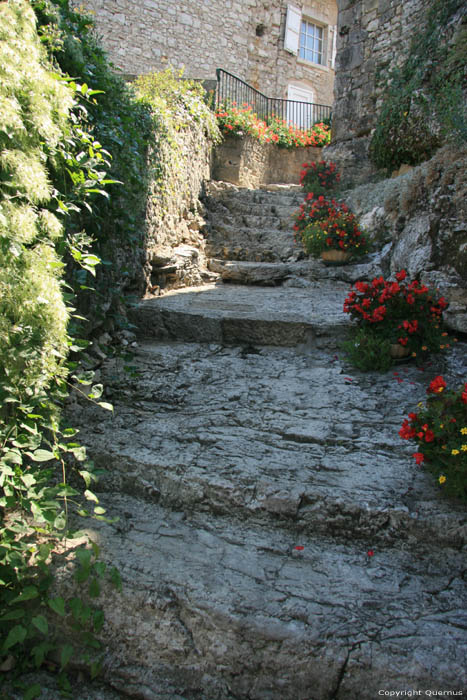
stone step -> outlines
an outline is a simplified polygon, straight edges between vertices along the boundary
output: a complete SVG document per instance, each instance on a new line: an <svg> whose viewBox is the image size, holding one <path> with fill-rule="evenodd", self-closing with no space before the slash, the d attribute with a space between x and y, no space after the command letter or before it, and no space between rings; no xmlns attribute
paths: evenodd
<svg viewBox="0 0 467 700"><path fill-rule="evenodd" d="M208 237L206 247L206 256L214 258L222 258L230 260L260 261L267 262L283 262L295 256L303 255L302 245L295 243L292 231L260 231L253 229L245 229L230 227L224 227L222 231L212 231Z"/></svg>
<svg viewBox="0 0 467 700"><path fill-rule="evenodd" d="M349 283L347 289L357 280L366 279L370 280L383 274L381 266L381 259L379 255L367 256L366 261L360 261L350 262L344 266L328 267L320 260L312 258L299 259L298 255L291 256L287 262L272 262L233 260L229 249L225 249L225 253L230 253L226 259L212 258L208 260L208 267L211 272L219 275L224 282L233 282L239 284L273 286L282 285L292 287L308 288L314 295L324 279L328 285L333 281Z"/></svg>
<svg viewBox="0 0 467 700"><path fill-rule="evenodd" d="M410 548L370 548L372 542L337 544L328 538L268 530L216 517L174 512L126 496L101 499L111 515L121 516L116 524L96 523L92 528L104 557L112 553L109 563L118 567L123 579L122 593L106 589L103 599L106 650L113 663L103 670L113 687L139 698L242 700L326 700L374 700L381 689L418 688L456 692L467 684L465 631L467 598L461 556L449 548L434 552L430 546L414 555Z"/></svg>
<svg viewBox="0 0 467 700"><path fill-rule="evenodd" d="M272 213L259 212L255 213L251 212L247 214L238 212L232 212L230 211L222 216L216 217L216 221L213 229L219 234L225 231L229 232L237 228L244 229L248 229L252 228L256 231L270 231L285 230L292 231L294 222L291 214L287 214L282 217Z"/></svg>
<svg viewBox="0 0 467 700"><path fill-rule="evenodd" d="M296 349L208 346L180 343L150 343L141 345L132 363L133 379L124 372L117 358L106 363L102 378L115 409L114 417L91 404L77 408L71 423L83 429L94 462L110 471L105 488L188 512L204 512L304 534L330 536L345 542L361 541L406 546L459 547L465 545L467 534L465 508L444 499L441 487L417 467L411 455L414 450L397 436L403 419L425 395L426 384L441 371L459 384L462 378L462 358L467 346L461 343L444 366L425 373L408 364L393 375L351 373L336 355L305 345Z"/></svg>
<svg viewBox="0 0 467 700"><path fill-rule="evenodd" d="M163 296L145 299L132 311L132 322L138 327L141 337L211 343L293 346L303 343L318 347L334 347L347 329L349 322L343 311L343 303L348 287L342 282L321 282L318 293L313 296L311 288L275 289L241 285L211 284L170 291Z"/></svg>

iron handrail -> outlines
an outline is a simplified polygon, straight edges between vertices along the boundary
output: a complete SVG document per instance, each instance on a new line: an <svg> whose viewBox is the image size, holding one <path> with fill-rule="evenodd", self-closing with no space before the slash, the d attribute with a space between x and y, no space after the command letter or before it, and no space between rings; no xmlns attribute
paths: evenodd
<svg viewBox="0 0 467 700"><path fill-rule="evenodd" d="M260 118L266 121L274 117L283 120L300 128L308 128L318 122L330 122L332 114L332 108L326 105L282 98L272 98L265 95L258 90L228 71L218 68L216 72L217 81L216 98L216 106L227 105L234 103L238 105L248 104Z"/></svg>

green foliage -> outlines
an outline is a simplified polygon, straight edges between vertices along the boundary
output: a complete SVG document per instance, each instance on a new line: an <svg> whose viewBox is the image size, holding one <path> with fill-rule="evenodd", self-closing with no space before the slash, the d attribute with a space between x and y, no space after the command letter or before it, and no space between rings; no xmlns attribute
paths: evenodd
<svg viewBox="0 0 467 700"><path fill-rule="evenodd" d="M390 354L391 342L387 339L376 333L371 332L366 329L353 329L350 334L349 340L345 341L342 345L344 352L353 366L365 372L374 370L385 372L392 366L393 362Z"/></svg>
<svg viewBox="0 0 467 700"><path fill-rule="evenodd" d="M206 102L206 96L202 85L195 81L183 79L182 72L176 73L171 67L162 72L147 74L138 78L134 84L135 90L142 103L150 108L152 118L154 138L151 144L151 156L152 204L154 208L154 214L159 220L163 219L171 203L182 195L190 196L189 179L185 176L190 170L190 160L192 153L187 145L189 139L197 139L189 144L193 149L200 148L199 144L207 139L213 143L219 142L221 136L213 113Z"/></svg>
<svg viewBox="0 0 467 700"><path fill-rule="evenodd" d="M417 451L412 457L434 475L443 490L448 494L467 501L467 383L456 390L448 389L444 377L438 376L430 384L427 390L428 397L425 404L419 404L419 413L412 413L405 419L399 434L403 439L412 440L417 443Z"/></svg>
<svg viewBox="0 0 467 700"><path fill-rule="evenodd" d="M89 210L108 184L107 171L110 156L92 134L87 107L95 94L85 85L65 78L50 65L36 30L36 19L30 4L24 0L0 3L0 431L0 666L19 671L30 663L39 667L48 653L59 644L63 669L72 655L54 634L54 615L67 616L68 602L49 598L54 554L63 538L70 536L67 523L70 509L91 513L102 519L104 512L90 488L97 477L83 447L74 441L76 431L62 424L59 408L68 394L69 350L79 350L84 344L68 334L73 312L64 280L66 261L71 261L87 274L93 274L100 259L89 250L89 235L73 233L81 212ZM67 464L75 465L86 487L85 498L93 505L88 512L81 508L79 491L67 484ZM94 386L87 393L97 401L100 392ZM86 644L95 645L90 636ZM75 381L90 382L77 377Z"/></svg>
<svg viewBox="0 0 467 700"><path fill-rule="evenodd" d="M428 11L425 25L414 37L408 58L403 65L390 71L382 105L377 124L370 146L370 157L378 167L390 170L397 168L403 163L415 165L429 158L440 145L447 141L465 142L467 138L467 118L465 102L463 95L465 63L465 27L459 22L454 30L448 27L450 21L463 4L461 0L433 0Z"/></svg>
<svg viewBox="0 0 467 700"><path fill-rule="evenodd" d="M66 222L67 233L78 232L75 248L83 252L81 231L86 231L87 238L86 249L106 262L97 271L92 264L88 270L79 258L76 265L68 265L67 278L73 288L79 292L76 303L81 314L87 317L88 321L78 332L89 334L93 327L102 324L125 325L125 311L128 296L142 291L143 280L141 259L145 236L145 210L148 186L147 152L152 126L150 111L144 103L136 99L133 90L114 69L95 36L92 18L72 8L68 0L31 0L38 19L38 29L50 59L60 72L73 78L72 85L76 84L82 99L76 116L82 122L85 108L85 127L90 139L81 151L76 151L80 159L79 166L83 170L84 161L101 157L101 172L88 192L88 206L69 212ZM51 172L52 183L62 193L69 185L65 174L60 168Z"/></svg>

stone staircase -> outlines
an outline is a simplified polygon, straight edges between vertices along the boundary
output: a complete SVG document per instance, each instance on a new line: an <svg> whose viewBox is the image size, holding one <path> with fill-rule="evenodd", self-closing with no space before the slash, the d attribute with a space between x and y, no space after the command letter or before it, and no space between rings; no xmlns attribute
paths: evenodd
<svg viewBox="0 0 467 700"><path fill-rule="evenodd" d="M212 266L225 281L179 290L141 301L134 318L139 337L132 360L109 359L101 369L114 415L90 405L75 405L69 412L95 462L106 470L99 497L116 523L93 522L90 527L106 558L121 569L123 592L105 591L105 679L121 696L158 700L374 700L384 691L435 690L463 691L467 688L465 554L467 529L465 508L447 500L431 478L415 465L410 448L397 435L404 416L424 397L427 383L440 372L459 384L465 374L466 343L459 343L450 356L420 370L407 362L388 374L361 374L347 366L338 346L349 323L341 310L349 282L378 268L379 260L334 269L303 259L293 240L290 215L300 202L300 192L279 186L251 192L213 182L207 201L210 219L208 246Z"/></svg>

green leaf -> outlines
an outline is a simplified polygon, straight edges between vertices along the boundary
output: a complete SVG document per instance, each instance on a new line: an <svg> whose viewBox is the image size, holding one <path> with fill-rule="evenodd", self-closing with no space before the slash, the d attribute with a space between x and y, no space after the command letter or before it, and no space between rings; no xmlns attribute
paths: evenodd
<svg viewBox="0 0 467 700"><path fill-rule="evenodd" d="M92 550L87 548L81 548L76 550L76 557L81 565L82 566L89 567L91 562L92 554Z"/></svg>
<svg viewBox="0 0 467 700"><path fill-rule="evenodd" d="M74 650L72 646L68 644L65 644L62 648L60 657L61 669L63 669L66 667L74 653Z"/></svg>
<svg viewBox="0 0 467 700"><path fill-rule="evenodd" d="M86 499L94 502L99 503L99 501L96 495L89 490L87 488L84 492L84 495Z"/></svg>
<svg viewBox="0 0 467 700"><path fill-rule="evenodd" d="M22 602L36 598L39 594L37 588L34 586L26 586L20 594L9 602L9 606L17 602Z"/></svg>
<svg viewBox="0 0 467 700"><path fill-rule="evenodd" d="M119 591L123 590L122 589L122 582L120 573L116 567L112 567L110 574L110 579L115 588Z"/></svg>
<svg viewBox="0 0 467 700"><path fill-rule="evenodd" d="M23 696L23 700L32 700L35 698L39 697L41 695L42 689L40 685L36 683L28 688L27 689L24 693Z"/></svg>
<svg viewBox="0 0 467 700"><path fill-rule="evenodd" d="M14 464L21 465L22 463L22 459L20 454L16 452L10 451L9 450L2 458L2 460L13 463Z"/></svg>
<svg viewBox="0 0 467 700"><path fill-rule="evenodd" d="M95 577L93 577L89 585L89 595L93 598L97 598L100 594L100 585L98 579Z"/></svg>
<svg viewBox="0 0 467 700"><path fill-rule="evenodd" d="M57 517L55 517L53 524L55 529L59 530L63 530L66 526L67 522L66 514L65 512L61 512Z"/></svg>
<svg viewBox="0 0 467 700"><path fill-rule="evenodd" d="M0 621L6 621L16 619L23 617L25 613L24 609L20 608L12 610L11 611L5 614L0 617Z"/></svg>
<svg viewBox="0 0 467 700"><path fill-rule="evenodd" d="M20 625L15 625L10 631L3 645L3 650L5 651L17 644L21 644L25 640L27 633L27 629Z"/></svg>
<svg viewBox="0 0 467 700"><path fill-rule="evenodd" d="M47 602L50 608L60 616L63 617L65 616L65 602L63 598L59 597L58 598L50 599Z"/></svg>
<svg viewBox="0 0 467 700"><path fill-rule="evenodd" d="M93 615L93 623L94 631L98 633L102 628L105 620L105 616L103 611L101 610L96 610Z"/></svg>
<svg viewBox="0 0 467 700"><path fill-rule="evenodd" d="M41 632L45 635L47 635L48 631L48 623L46 618L42 615L39 615L31 619L32 624Z"/></svg>
<svg viewBox="0 0 467 700"><path fill-rule="evenodd" d="M39 644L33 647L32 652L34 659L35 666L38 668L43 664L46 654L54 648L54 647L50 642L44 641Z"/></svg>
<svg viewBox="0 0 467 700"><path fill-rule="evenodd" d="M43 449L39 449L32 453L26 453L33 461L39 462L43 462L55 459L54 453Z"/></svg>
<svg viewBox="0 0 467 700"><path fill-rule="evenodd" d="M114 409L112 404L105 402L98 402L98 405L106 410L113 412Z"/></svg>

